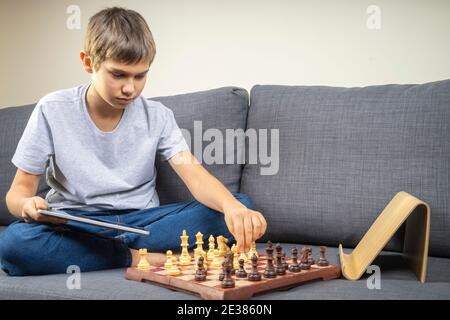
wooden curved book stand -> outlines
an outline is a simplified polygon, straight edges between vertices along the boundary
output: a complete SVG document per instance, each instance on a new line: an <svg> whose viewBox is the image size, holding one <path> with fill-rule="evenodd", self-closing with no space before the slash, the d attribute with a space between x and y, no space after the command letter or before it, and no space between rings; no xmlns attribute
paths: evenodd
<svg viewBox="0 0 450 320"><path fill-rule="evenodd" d="M430 216L430 207L424 202L403 191L396 194L366 233L351 254L344 254L342 244L339 245L339 251L342 273L344 277L350 280L358 280L402 224L406 221L406 225L403 250L403 256L406 262L416 274L421 282L424 283L426 279L427 263L429 240Z"/></svg>

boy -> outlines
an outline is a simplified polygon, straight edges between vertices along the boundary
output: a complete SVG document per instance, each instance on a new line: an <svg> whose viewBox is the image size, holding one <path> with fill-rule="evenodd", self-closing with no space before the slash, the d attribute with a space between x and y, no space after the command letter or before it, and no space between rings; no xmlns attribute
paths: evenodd
<svg viewBox="0 0 450 320"><path fill-rule="evenodd" d="M261 213L254 210L251 201L244 195L238 193L235 197L216 179L208 173L192 155L175 121L172 111L158 102L146 100L141 94L145 84L147 73L155 55L155 47L152 35L143 17L135 11L115 7L103 10L91 17L86 34L85 47L80 56L85 70L93 76L90 84L49 94L39 101L31 116L12 160L18 169L6 198L9 211L21 220L10 225L0 236L0 264L9 275L65 273L69 265L78 265L82 271L88 271L137 265L139 259L138 248L148 248L151 252L147 257L150 263L163 262L165 250L179 248L181 230L186 229L193 245L195 232L201 231L205 235L223 235L231 240L236 239L240 252L247 252L253 242L265 234L266 222ZM157 152L175 170L197 201L160 206L155 187L156 174L154 164ZM36 210L50 207L114 222L121 222L145 228L151 232L146 236L91 226L41 215ZM35 196L38 182L49 163L53 170L51 188L45 199Z"/></svg>

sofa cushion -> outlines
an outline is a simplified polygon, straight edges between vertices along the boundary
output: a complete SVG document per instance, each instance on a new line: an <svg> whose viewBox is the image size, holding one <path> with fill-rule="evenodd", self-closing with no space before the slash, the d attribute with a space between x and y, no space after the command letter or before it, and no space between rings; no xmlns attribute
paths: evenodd
<svg viewBox="0 0 450 320"><path fill-rule="evenodd" d="M412 272L407 269L399 255L384 251L376 262L381 268L381 289L377 290L367 288L367 278L371 274L365 274L359 281L349 281L343 278L327 281L315 281L284 291L277 291L255 296L254 299L291 300L318 299L351 299L355 300L364 299L450 299L450 259L442 258L430 258L428 277L426 284L421 284ZM20 277L9 277L0 271L0 299L121 299L176 300L199 299L198 296L170 290L153 284L136 282L125 279L125 269L110 270L81 273L80 289L69 290L66 284L70 274ZM328 248L327 257L331 263L338 264L338 254L336 248ZM283 244L286 252L290 252L291 244ZM258 244L258 250L263 251L263 244ZM316 257L318 247L312 247Z"/></svg>
<svg viewBox="0 0 450 320"><path fill-rule="evenodd" d="M173 96L153 98L173 110L177 122L179 127L189 131L191 139L188 143L191 147L191 151L210 173L219 179L232 193L239 192L240 181L243 165L238 163L237 158L238 148L243 148L243 145L238 145L232 148L226 146L226 129L238 129L245 130L246 119L248 110L248 94L246 90L234 87L226 87L217 89ZM192 197L188 190L167 162L157 161L157 189L161 204L192 200ZM222 143L223 157L217 157L218 161L211 162L206 156L211 153L205 150L211 142L205 137L199 148L199 142L194 142L194 133L201 133L195 136L196 141L202 141L203 134L209 129L218 130L223 138ZM224 159L234 159L233 163L226 164ZM197 130L193 132L195 123Z"/></svg>
<svg viewBox="0 0 450 320"><path fill-rule="evenodd" d="M8 212L5 201L6 194L9 189L17 168L11 162L12 157L33 109L35 105L26 105L28 106L6 108L0 109L0 225L6 225L15 220L13 216ZM38 195L44 197L49 188L46 184L44 178L41 178L38 188Z"/></svg>
<svg viewBox="0 0 450 320"><path fill-rule="evenodd" d="M256 86L251 89L248 129L279 129L279 171L273 175L262 175L260 169L265 166L261 164L248 164L244 167L240 191L249 195L268 220L268 238L278 241L324 244L335 246L342 242L344 246L354 247L397 192L405 191L428 203L431 209L430 255L450 257L450 80L415 85L386 85L352 88L317 86ZM385 248L395 250L401 250L401 231Z"/></svg>

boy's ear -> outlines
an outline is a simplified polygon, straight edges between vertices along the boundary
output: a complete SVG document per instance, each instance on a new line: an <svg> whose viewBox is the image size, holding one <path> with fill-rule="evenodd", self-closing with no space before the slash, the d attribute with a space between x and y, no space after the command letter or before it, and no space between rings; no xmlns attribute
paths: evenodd
<svg viewBox="0 0 450 320"><path fill-rule="evenodd" d="M84 69L89 73L93 73L94 70L93 65L92 59L87 55L85 51L82 50L80 53L80 58L82 62Z"/></svg>

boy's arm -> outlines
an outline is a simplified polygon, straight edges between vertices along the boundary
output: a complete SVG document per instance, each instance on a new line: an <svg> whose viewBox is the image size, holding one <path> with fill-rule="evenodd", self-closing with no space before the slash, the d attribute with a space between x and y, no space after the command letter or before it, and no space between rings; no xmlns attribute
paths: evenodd
<svg viewBox="0 0 450 320"><path fill-rule="evenodd" d="M168 161L171 166L178 175L184 182L195 199L206 206L220 212L224 213L227 226L230 231L236 239L240 252L246 252L250 250L251 243L259 238L265 233L267 225L266 221L261 213L247 208L232 195L223 184L208 172L189 151L182 151L175 155Z"/></svg>
<svg viewBox="0 0 450 320"><path fill-rule="evenodd" d="M58 223L64 223L64 220L52 217L42 215L37 212L38 209L47 209L48 205L43 198L35 196L37 189L40 177L39 175L34 175L26 172L20 169L17 169L16 175L6 196L6 204L12 215L27 222Z"/></svg>

